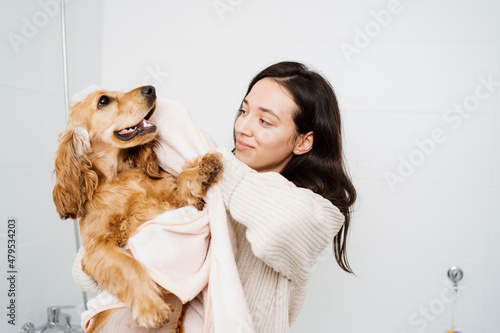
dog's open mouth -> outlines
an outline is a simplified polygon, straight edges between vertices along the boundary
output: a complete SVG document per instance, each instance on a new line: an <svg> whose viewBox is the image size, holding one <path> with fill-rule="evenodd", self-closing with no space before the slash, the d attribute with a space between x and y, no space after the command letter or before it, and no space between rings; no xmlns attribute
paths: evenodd
<svg viewBox="0 0 500 333"><path fill-rule="evenodd" d="M153 121L149 121L153 114L156 106L154 106L150 111L137 125L120 130L114 132L115 136L122 141L128 141L137 136L139 136L156 131L156 123Z"/></svg>

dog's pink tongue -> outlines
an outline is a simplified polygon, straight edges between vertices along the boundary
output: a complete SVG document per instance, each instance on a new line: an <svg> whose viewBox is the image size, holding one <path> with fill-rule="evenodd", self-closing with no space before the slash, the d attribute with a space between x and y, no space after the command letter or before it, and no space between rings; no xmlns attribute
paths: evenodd
<svg viewBox="0 0 500 333"><path fill-rule="evenodd" d="M153 120L149 121L145 120L147 119L143 119L140 125L142 127L147 127L154 126L156 125L156 121Z"/></svg>

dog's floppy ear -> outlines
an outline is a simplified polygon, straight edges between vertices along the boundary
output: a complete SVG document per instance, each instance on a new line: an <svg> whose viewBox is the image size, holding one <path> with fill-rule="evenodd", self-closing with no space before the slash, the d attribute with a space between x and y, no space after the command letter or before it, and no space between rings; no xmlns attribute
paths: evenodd
<svg viewBox="0 0 500 333"><path fill-rule="evenodd" d="M95 171L92 170L92 164L88 157L91 148L90 144L88 131L83 127L69 127L60 135L59 142L59 147L56 154L55 165L56 183L53 192L53 199L59 214L62 219L70 218L75 219L82 216L84 203L91 199L98 183L98 177Z"/></svg>
<svg viewBox="0 0 500 333"><path fill-rule="evenodd" d="M154 148L160 144L156 141L152 141L143 145L131 148L126 151L125 154L124 160L134 167L138 168L147 174L150 178L157 179L161 178L160 168L159 165L158 158L155 152Z"/></svg>

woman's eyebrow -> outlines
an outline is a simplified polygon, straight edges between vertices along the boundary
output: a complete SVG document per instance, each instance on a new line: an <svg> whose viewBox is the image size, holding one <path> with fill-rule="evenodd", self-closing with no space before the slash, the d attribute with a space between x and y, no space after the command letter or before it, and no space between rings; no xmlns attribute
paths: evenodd
<svg viewBox="0 0 500 333"><path fill-rule="evenodd" d="M268 113L273 116L279 120L280 120L279 116L272 110L267 108L261 107L259 105L258 109L261 111ZM248 100L244 99L242 103L243 104L248 105L246 106L250 107Z"/></svg>

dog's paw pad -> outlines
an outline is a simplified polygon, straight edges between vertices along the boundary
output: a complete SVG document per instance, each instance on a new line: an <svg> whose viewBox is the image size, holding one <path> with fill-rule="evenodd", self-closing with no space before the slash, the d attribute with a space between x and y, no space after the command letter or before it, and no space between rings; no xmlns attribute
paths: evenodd
<svg viewBox="0 0 500 333"><path fill-rule="evenodd" d="M208 186L215 182L216 182L220 179L222 168L222 155L219 153L208 153L204 155L200 163L200 172L203 178L202 184L205 186Z"/></svg>

